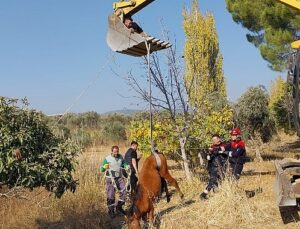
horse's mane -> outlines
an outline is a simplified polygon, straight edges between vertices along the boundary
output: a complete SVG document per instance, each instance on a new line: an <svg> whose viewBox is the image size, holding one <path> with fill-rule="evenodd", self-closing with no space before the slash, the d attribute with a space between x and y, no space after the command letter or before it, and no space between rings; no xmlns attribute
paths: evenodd
<svg viewBox="0 0 300 229"><path fill-rule="evenodd" d="M139 213L139 211L135 204L137 200L138 201L140 199L141 199L143 193L142 189L140 185L137 185L137 186L135 190L135 194L133 198L132 199L132 203L128 211L128 215L131 216L135 213Z"/></svg>

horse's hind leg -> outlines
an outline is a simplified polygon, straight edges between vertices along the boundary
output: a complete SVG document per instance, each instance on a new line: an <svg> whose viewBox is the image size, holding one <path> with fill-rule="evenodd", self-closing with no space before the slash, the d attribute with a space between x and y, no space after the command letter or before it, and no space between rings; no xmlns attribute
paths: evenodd
<svg viewBox="0 0 300 229"><path fill-rule="evenodd" d="M172 186L176 188L176 189L179 193L180 194L180 198L184 198L182 197L184 196L179 187L177 182L168 172L167 170L165 173L162 173L160 174L161 176L162 177Z"/></svg>
<svg viewBox="0 0 300 229"><path fill-rule="evenodd" d="M168 186L166 180L163 178L161 178L162 192L162 193L164 192L166 193L167 203L169 203L171 199L171 195L168 190Z"/></svg>

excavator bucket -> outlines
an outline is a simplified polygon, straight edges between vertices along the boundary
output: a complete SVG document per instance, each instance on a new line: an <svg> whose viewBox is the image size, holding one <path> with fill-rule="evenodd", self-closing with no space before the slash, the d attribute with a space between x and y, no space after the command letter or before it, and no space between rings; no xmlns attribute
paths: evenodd
<svg viewBox="0 0 300 229"><path fill-rule="evenodd" d="M146 45L150 45L150 53L161 50L171 47L171 45L169 42L165 42L150 36L143 36L142 34L134 33L124 25L120 18L114 14L109 16L108 20L109 24L109 27L107 35L107 44L113 51L129 55L138 57L147 55L148 51Z"/></svg>
<svg viewBox="0 0 300 229"><path fill-rule="evenodd" d="M280 161L275 161L276 177L274 188L277 200L278 207L282 207L297 206L297 199L300 198L300 160L290 159L291 158L286 158Z"/></svg>

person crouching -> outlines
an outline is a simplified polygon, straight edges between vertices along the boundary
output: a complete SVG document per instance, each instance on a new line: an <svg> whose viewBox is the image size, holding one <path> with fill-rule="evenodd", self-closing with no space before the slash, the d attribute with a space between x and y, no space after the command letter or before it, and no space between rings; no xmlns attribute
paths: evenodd
<svg viewBox="0 0 300 229"><path fill-rule="evenodd" d="M225 173L225 169L227 158L228 157L225 152L225 150L226 144L223 144L219 135L215 134L212 139L213 141L213 145L209 148L207 156L208 164L207 168L208 170L209 176L209 180L207 185L205 189L200 195L200 199L207 199L207 196L209 192L213 189L217 188L220 180L224 179Z"/></svg>
<svg viewBox="0 0 300 229"><path fill-rule="evenodd" d="M128 167L123 158L119 153L119 147L117 146L113 146L111 150L112 151L111 155L107 156L103 162L101 167L100 170L101 172L105 172L106 180L106 187L107 199L108 213L111 218L115 218L115 193L118 189L119 195L119 197L118 202L116 207L116 211L120 213L125 215L126 213L123 207L125 199L125 182L122 175L122 169L127 169L127 166Z"/></svg>

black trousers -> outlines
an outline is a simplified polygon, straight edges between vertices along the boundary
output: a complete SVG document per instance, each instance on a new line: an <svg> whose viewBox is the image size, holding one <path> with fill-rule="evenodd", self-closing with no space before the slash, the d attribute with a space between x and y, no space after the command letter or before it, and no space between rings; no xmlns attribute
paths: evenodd
<svg viewBox="0 0 300 229"><path fill-rule="evenodd" d="M230 162L230 166L231 168L232 174L234 177L234 178L238 180L240 178L243 168L243 163L235 162Z"/></svg>
<svg viewBox="0 0 300 229"><path fill-rule="evenodd" d="M136 190L138 180L136 176L136 173L134 172L132 172L130 176L130 183L131 189L131 193L134 194Z"/></svg>
<svg viewBox="0 0 300 229"><path fill-rule="evenodd" d="M208 168L209 176L208 185L206 186L206 190L209 191L214 188L218 187L218 184L220 180L224 179L225 173L225 168L223 162L224 161L221 161L214 159L216 161L212 161L208 163Z"/></svg>

